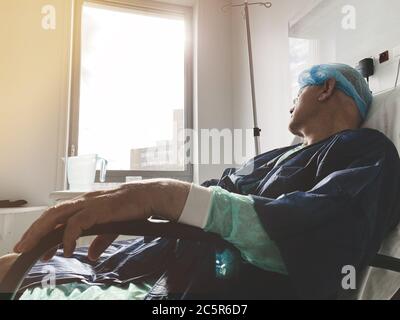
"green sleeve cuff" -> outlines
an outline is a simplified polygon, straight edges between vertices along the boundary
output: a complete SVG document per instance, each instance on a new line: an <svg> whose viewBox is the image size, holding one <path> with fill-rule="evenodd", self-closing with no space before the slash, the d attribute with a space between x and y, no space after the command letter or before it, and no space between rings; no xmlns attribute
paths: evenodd
<svg viewBox="0 0 400 320"><path fill-rule="evenodd" d="M274 242L269 237L262 225L254 208L254 200L249 196L240 195L229 192L219 187L209 187L213 190L210 209L206 225L204 230L208 232L216 233L235 246L241 253L243 259L248 262L264 270L287 275L287 271L278 248Z"/></svg>

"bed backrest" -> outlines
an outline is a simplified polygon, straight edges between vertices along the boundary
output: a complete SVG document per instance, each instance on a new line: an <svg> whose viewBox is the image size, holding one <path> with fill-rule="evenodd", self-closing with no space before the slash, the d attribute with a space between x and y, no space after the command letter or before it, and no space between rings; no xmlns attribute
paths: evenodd
<svg viewBox="0 0 400 320"><path fill-rule="evenodd" d="M400 152L400 88L383 93L375 96L368 116L365 123L362 127L375 129L385 134L395 145L398 151Z"/></svg>
<svg viewBox="0 0 400 320"><path fill-rule="evenodd" d="M395 145L400 153L400 88L397 89L382 93L375 96L367 120L362 127L375 129L385 134ZM371 299L386 299L396 292L400 286L400 274L391 272L381 269L369 268L366 272L358 293L358 299L368 300ZM400 257L400 224L396 229L389 234L381 245L380 253L392 257Z"/></svg>

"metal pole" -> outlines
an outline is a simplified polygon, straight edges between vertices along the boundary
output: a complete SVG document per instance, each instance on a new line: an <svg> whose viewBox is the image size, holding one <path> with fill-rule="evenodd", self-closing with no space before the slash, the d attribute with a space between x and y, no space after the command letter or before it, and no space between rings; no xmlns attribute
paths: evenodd
<svg viewBox="0 0 400 320"><path fill-rule="evenodd" d="M260 133L261 131L258 126L257 106L256 99L255 87L254 70L253 57L252 46L251 31L250 24L249 9L248 0L245 0L244 6L245 10L246 25L247 31L248 52L249 56L250 73L251 83L252 104L253 108L254 128L255 150L256 156L260 154Z"/></svg>

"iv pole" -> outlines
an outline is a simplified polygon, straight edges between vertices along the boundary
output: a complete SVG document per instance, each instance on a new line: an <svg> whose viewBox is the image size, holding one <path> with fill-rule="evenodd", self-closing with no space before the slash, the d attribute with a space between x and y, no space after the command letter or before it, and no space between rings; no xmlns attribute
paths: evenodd
<svg viewBox="0 0 400 320"><path fill-rule="evenodd" d="M263 6L268 9L272 7L272 2L258 2L250 3L246 0L243 4L237 5L231 5L231 7L244 7L245 11L245 15L247 35L248 48L249 60L250 72L251 86L252 102L253 112L254 128L254 132L255 150L256 156L261 154L260 147L260 136L261 130L258 126L257 106L256 99L254 72L253 54L252 47L252 43L250 23L249 7L255 5Z"/></svg>

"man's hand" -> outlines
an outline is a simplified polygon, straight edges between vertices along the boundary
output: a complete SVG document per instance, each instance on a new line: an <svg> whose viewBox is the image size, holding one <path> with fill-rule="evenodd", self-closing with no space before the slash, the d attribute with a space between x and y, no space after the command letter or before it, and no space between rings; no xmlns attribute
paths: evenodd
<svg viewBox="0 0 400 320"><path fill-rule="evenodd" d="M66 225L63 239L64 255L69 258L74 252L76 245L76 241L84 231L97 224L147 219L154 215L160 216L172 221L177 221L182 212L190 190L190 184L173 180L161 179L163 180L152 180L123 185L118 189L107 191L91 192L73 200L62 203L47 210L25 233L13 250L18 253L23 253L32 250L42 238L60 225ZM97 236L89 250L89 259L96 260L119 235ZM43 257L47 260L55 254L56 248Z"/></svg>

